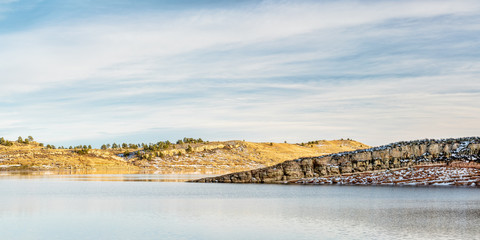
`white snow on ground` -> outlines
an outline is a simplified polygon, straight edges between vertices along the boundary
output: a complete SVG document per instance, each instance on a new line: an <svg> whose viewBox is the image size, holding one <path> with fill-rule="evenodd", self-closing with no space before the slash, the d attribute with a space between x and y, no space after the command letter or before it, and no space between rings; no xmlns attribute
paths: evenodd
<svg viewBox="0 0 480 240"><path fill-rule="evenodd" d="M409 141L402 141L393 143L386 145L365 149L360 149L352 151L330 154L317 157L315 158L319 159L327 157L340 157L348 155L366 152L372 152L392 149L398 147L410 145L417 145L435 143L445 143L452 144L459 141L461 142L459 146L451 151L452 157L457 158L472 158L469 160L476 160L477 158L470 156L465 156L461 153L468 150L468 146L471 144L476 144L480 143L480 137L467 137L461 138L456 139L452 138L444 139L425 139ZM310 157L308 158L299 158L294 161L300 162L306 159L311 159ZM430 153L426 153L427 156ZM416 161L421 161L420 159Z"/></svg>
<svg viewBox="0 0 480 240"><path fill-rule="evenodd" d="M363 173L325 177L307 178L297 181L297 183L304 184L332 184L355 185L439 185L472 186L480 187L480 169L474 168L468 168L441 166L418 166L413 168L393 170L388 170L377 172Z"/></svg>

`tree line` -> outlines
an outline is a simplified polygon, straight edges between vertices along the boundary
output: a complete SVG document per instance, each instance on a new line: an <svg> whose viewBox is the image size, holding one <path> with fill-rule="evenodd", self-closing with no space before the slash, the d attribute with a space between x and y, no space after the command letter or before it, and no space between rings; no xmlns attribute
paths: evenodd
<svg viewBox="0 0 480 240"><path fill-rule="evenodd" d="M34 138L32 136L28 136L28 137L24 139L20 136L19 136L16 142L19 143L23 144L27 144L27 145L34 141ZM5 139L6 138L2 137L0 139L0 145L8 146L12 146L13 144L13 142Z"/></svg>
<svg viewBox="0 0 480 240"><path fill-rule="evenodd" d="M164 154L160 151L166 150L170 148L176 148L176 145L180 145L189 144L185 149L186 152L189 153L193 152L193 148L190 144L206 143L201 137L197 139L184 137L183 139L180 139L173 143L169 141L160 141L156 143L140 143L142 144L124 143L119 144L115 143L102 144L101 147L102 150L112 149L115 150L125 150L124 154L129 156L131 150L143 149L143 151L137 151L136 154L140 159L148 159L154 157L164 157ZM47 149L68 149L72 150L76 153L81 154L88 154L92 147L91 145L84 145L70 146L67 148L63 146L56 147L55 145L51 144L47 144L46 146L42 143L38 143L38 145ZM16 142L20 144L29 144L34 142L34 138L31 136L24 138L19 136ZM6 140L3 136L0 139L0 145L8 146L12 146L15 142ZM182 153L179 151L179 156Z"/></svg>

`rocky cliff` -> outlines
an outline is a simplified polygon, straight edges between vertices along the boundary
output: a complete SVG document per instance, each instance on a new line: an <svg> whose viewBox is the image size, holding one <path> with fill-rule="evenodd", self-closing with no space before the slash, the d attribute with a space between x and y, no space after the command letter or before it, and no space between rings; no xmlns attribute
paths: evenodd
<svg viewBox="0 0 480 240"><path fill-rule="evenodd" d="M430 139L393 143L388 145L366 149L339 153L316 157L310 157L291 160L272 166L248 171L233 173L216 177L206 178L194 180L194 182L249 183L281 183L297 179L336 175L377 170L392 169L422 165L429 165L439 163L448 164L454 161L469 161L480 162L480 137L468 137L470 138L446 139L436 140Z"/></svg>

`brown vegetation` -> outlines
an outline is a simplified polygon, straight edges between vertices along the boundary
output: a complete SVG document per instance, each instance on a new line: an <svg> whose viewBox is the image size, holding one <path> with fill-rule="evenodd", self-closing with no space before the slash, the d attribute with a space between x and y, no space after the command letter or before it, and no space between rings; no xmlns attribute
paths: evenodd
<svg viewBox="0 0 480 240"><path fill-rule="evenodd" d="M165 173L202 173L207 174L224 173L250 169L277 164L286 160L295 158L317 156L338 152L367 148L364 144L351 140L337 140L329 141L323 140L302 144L274 143L257 143L241 141L211 142L188 141L188 143L181 141L162 148L153 148L146 145L137 149L119 147L102 149L89 149L91 147L67 149L56 149L51 145L44 146L34 141L26 142L17 141L7 145L0 145L0 170L43 170L47 169L72 170L125 169L139 170L143 169Z"/></svg>
<svg viewBox="0 0 480 240"><path fill-rule="evenodd" d="M122 158L117 156L111 151L92 150L85 154L80 154L74 150L66 149L52 149L41 146L41 144L35 142L31 142L28 144L15 142L13 145L9 146L0 145L0 170L21 170L25 169L29 170L58 169L81 169L110 168L136 168L136 167L128 163Z"/></svg>
<svg viewBox="0 0 480 240"><path fill-rule="evenodd" d="M299 144L277 143L259 143L240 141L214 142L195 144L190 144L192 151L187 151L188 145L176 145L175 149L165 150L154 155L162 155L150 158L134 161L135 165L147 168L157 169L163 172L178 173L199 172L205 174L218 174L252 169L267 166L271 166L286 160L302 157L306 157L319 156L327 154L358 149L368 148L367 145L351 140L335 140L331 141L323 140L315 144L303 145Z"/></svg>

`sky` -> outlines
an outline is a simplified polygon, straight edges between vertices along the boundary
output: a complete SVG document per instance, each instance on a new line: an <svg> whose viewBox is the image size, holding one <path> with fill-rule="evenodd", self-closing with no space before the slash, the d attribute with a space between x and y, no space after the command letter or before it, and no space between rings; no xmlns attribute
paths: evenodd
<svg viewBox="0 0 480 240"><path fill-rule="evenodd" d="M207 140L241 140L263 142L304 142L312 140L350 138L371 145L381 145L404 140L474 136L480 136L480 0L449 1L441 0L290 1L112 0L0 0L0 135L12 140L30 135L42 142L65 146L81 144L99 145L112 142L145 143L192 137Z"/></svg>

